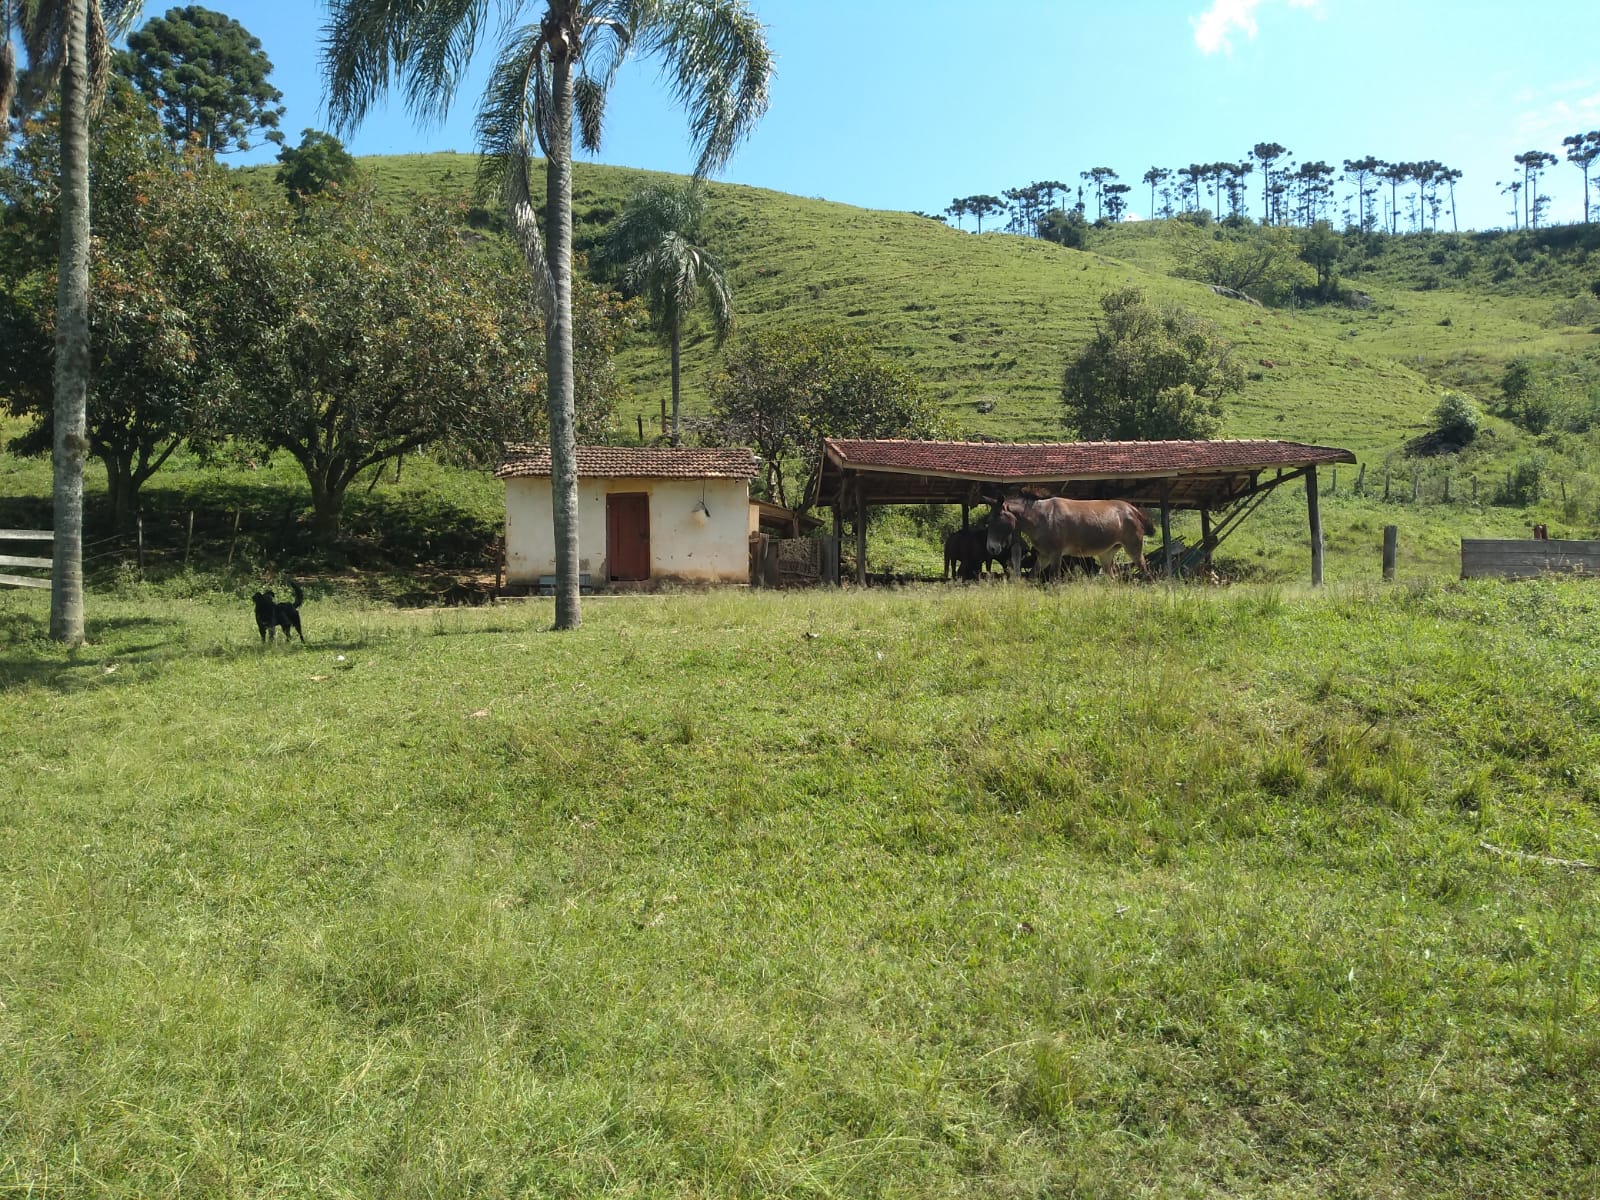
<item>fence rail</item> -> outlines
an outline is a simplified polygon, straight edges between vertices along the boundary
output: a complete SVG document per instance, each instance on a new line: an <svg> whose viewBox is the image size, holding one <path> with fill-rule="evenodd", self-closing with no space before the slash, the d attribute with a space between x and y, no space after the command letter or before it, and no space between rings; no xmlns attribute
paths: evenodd
<svg viewBox="0 0 1600 1200"><path fill-rule="evenodd" d="M0 529L0 544L11 542L54 542L53 531L45 530ZM0 567L44 569L47 573L53 566L53 559L35 556L0 554ZM41 578L0 573L0 586L48 589L52 586L49 576Z"/></svg>
<svg viewBox="0 0 1600 1200"><path fill-rule="evenodd" d="M1552 573L1600 574L1600 541L1559 540L1463 539L1461 543L1461 578L1495 577L1508 578L1529 578Z"/></svg>

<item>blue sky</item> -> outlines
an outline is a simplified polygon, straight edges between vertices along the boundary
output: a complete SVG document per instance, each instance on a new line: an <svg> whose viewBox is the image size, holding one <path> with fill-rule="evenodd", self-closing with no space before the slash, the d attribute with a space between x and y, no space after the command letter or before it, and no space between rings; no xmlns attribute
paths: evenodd
<svg viewBox="0 0 1600 1200"><path fill-rule="evenodd" d="M1521 176L1512 156L1536 148L1559 156L1540 187L1553 198L1548 220L1582 219L1582 175L1564 159L1562 137L1600 127L1600 0L1558 0L1513 6L1496 0L1136 0L1094 4L1063 0L920 0L751 0L778 58L770 112L719 178L871 208L940 211L956 196L1000 192L1040 179L1077 180L1080 171L1107 165L1133 186L1131 209L1148 213L1147 168L1243 158L1257 141L1279 142L1300 162L1375 156L1393 161L1436 159L1465 173L1456 194L1463 229L1508 226L1510 201L1495 184ZM293 143L302 128L327 126L319 59L324 8L317 0L211 0L262 40L288 108L283 127ZM658 85L656 64L640 59L625 69L613 94L601 162L685 172L690 161L683 120ZM419 128L398 104L373 114L345 142L358 155L473 148L471 126L482 73L468 84L445 125ZM1252 216L1260 213L1259 174L1250 180ZM270 148L230 158L244 162L273 157ZM1599 168L1590 197L1600 209Z"/></svg>

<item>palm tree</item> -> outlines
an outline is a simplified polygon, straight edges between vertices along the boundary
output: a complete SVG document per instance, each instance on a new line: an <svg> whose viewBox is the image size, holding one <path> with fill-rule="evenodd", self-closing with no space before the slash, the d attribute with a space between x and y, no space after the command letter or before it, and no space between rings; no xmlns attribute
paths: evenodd
<svg viewBox="0 0 1600 1200"><path fill-rule="evenodd" d="M578 531L572 325L572 144L574 116L583 149L594 152L600 144L605 99L618 69L634 51L660 55L675 98L687 108L698 179L722 166L767 107L772 60L760 25L742 0L417 0L331 0L324 54L334 124L352 130L392 85L401 89L411 113L421 120L441 118L453 101L491 15L500 17L501 42L491 79L480 105L477 126L486 172L504 189L512 231L535 280L535 292L546 322L554 537L556 548L556 629L580 626ZM546 159L546 218L541 231L529 183L534 142Z"/></svg>
<svg viewBox="0 0 1600 1200"><path fill-rule="evenodd" d="M717 344L721 345L733 328L732 293L719 262L699 244L704 217L704 196L700 187L659 184L645 187L634 196L600 242L596 265L617 271L624 292L642 298L670 346L672 406L671 438L674 446L680 443L680 350L683 321L703 294L711 318Z"/></svg>
<svg viewBox="0 0 1600 1200"><path fill-rule="evenodd" d="M5 0L0 53L0 147L8 138L11 101L19 83L11 34L19 34L30 64L25 89L36 99L59 85L61 154L59 263L56 326L53 471L53 553L50 637L76 646L84 640L82 569L83 474L89 445L86 416L90 350L90 209L88 153L89 121L104 95L110 60L108 25L119 34L139 12L136 0L15 0Z"/></svg>

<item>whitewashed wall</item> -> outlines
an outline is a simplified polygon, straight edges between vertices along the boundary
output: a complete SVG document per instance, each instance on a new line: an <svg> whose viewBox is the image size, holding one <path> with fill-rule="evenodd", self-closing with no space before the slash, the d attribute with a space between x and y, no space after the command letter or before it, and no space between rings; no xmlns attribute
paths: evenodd
<svg viewBox="0 0 1600 1200"><path fill-rule="evenodd" d="M726 479L579 478L580 572L589 574L596 586L603 586L610 577L606 560L606 496L610 493L644 493L650 496L651 580L743 583L748 580L748 543L750 512L747 481ZM546 477L506 478L507 583L532 584L555 571L550 479ZM702 525L693 514L703 495L710 514Z"/></svg>

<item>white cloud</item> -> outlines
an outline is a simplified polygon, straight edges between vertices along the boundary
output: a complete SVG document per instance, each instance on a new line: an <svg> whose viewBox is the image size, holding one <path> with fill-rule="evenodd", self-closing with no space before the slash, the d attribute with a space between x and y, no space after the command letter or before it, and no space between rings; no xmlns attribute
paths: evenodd
<svg viewBox="0 0 1600 1200"><path fill-rule="evenodd" d="M1255 12L1264 3L1272 3L1276 0L1212 0L1211 6L1199 16L1190 18L1196 45L1207 56L1220 51L1231 54L1233 34L1243 34L1247 40L1254 40L1259 32ZM1317 10L1321 0L1287 0L1288 7L1297 9Z"/></svg>
<svg viewBox="0 0 1600 1200"><path fill-rule="evenodd" d="M1544 142L1559 143L1563 137L1600 126L1600 85L1594 80L1574 80L1562 82L1540 92L1517 97L1522 110L1517 114L1514 129L1519 141L1539 149ZM1549 149L1558 149L1558 145L1552 144Z"/></svg>

